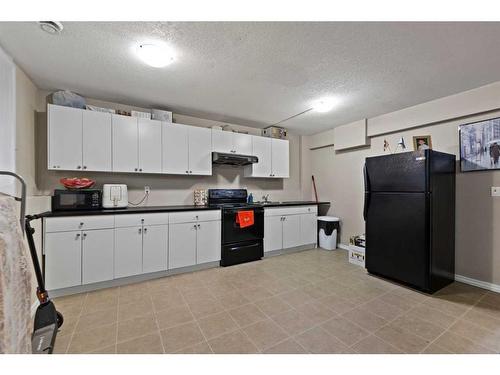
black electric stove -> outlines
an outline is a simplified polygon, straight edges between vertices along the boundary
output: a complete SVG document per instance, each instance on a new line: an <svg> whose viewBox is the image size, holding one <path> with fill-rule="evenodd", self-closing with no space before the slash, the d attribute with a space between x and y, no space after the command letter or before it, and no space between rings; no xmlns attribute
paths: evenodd
<svg viewBox="0 0 500 375"><path fill-rule="evenodd" d="M263 248L264 228L264 209L262 205L247 203L247 193L246 189L208 189L208 205L222 208L222 217L221 266L228 266L251 261L260 260L264 254ZM242 228L241 229L236 219L238 212L243 210L247 211L250 210L254 212L254 224L248 227Z"/></svg>

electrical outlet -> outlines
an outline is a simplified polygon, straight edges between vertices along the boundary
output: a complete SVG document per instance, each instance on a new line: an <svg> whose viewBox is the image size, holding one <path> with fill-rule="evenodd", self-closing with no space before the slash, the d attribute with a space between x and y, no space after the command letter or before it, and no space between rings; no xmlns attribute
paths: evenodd
<svg viewBox="0 0 500 375"><path fill-rule="evenodd" d="M500 187L491 187L491 195L492 197L496 197L500 196Z"/></svg>
<svg viewBox="0 0 500 375"><path fill-rule="evenodd" d="M151 190L150 186L144 186L144 192L145 194L149 194Z"/></svg>

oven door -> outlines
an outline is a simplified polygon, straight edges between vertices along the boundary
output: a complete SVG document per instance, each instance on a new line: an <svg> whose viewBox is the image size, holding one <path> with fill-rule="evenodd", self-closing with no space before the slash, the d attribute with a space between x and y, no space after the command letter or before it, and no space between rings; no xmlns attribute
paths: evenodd
<svg viewBox="0 0 500 375"><path fill-rule="evenodd" d="M264 236L264 209L261 207L257 207L253 208L223 208L222 233L222 243L225 244L248 241L262 240ZM248 227L241 228L237 222L237 215L238 211L250 211L250 210L254 212L254 224Z"/></svg>

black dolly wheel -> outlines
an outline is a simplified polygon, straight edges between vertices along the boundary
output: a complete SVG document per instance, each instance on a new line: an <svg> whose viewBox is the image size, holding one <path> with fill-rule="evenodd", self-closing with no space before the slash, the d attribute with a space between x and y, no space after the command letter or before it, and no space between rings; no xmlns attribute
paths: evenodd
<svg viewBox="0 0 500 375"><path fill-rule="evenodd" d="M56 311L57 317L57 324L59 329L63 324L64 322L64 318L62 314L58 311Z"/></svg>

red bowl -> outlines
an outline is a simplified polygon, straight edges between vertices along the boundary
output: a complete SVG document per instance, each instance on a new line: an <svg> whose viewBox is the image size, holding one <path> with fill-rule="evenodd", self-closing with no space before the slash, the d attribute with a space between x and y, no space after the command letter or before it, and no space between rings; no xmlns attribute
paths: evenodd
<svg viewBox="0 0 500 375"><path fill-rule="evenodd" d="M85 178L79 178L75 177L73 178L62 178L59 180L60 182L65 188L70 189L84 189L91 188L95 183L95 181L91 179Z"/></svg>

